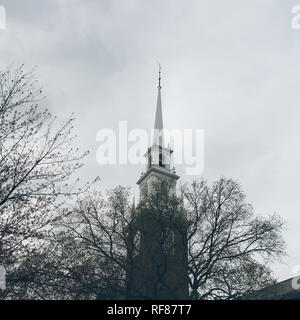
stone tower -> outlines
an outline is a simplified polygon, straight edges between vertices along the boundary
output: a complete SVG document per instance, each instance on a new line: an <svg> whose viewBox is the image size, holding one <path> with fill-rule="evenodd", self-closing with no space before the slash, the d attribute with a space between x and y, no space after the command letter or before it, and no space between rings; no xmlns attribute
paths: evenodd
<svg viewBox="0 0 300 320"><path fill-rule="evenodd" d="M176 196L176 184L179 177L171 167L172 149L164 146L163 121L161 95L161 67L159 73L158 95L152 146L147 151L145 155L147 159L147 169L137 182L140 188L140 202L133 214L133 218L128 231L127 287L127 296L132 299L168 299L173 300L188 299L187 245L187 223L180 202ZM162 205L156 205L157 201L148 201L154 195ZM177 208L169 211L167 207Z"/></svg>

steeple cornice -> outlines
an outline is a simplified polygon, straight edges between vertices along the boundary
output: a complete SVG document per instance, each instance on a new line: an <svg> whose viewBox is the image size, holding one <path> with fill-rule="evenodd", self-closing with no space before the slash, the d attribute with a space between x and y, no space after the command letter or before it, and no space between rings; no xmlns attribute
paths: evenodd
<svg viewBox="0 0 300 320"><path fill-rule="evenodd" d="M175 181L179 179L180 177L176 174L170 171L168 171L164 169L158 168L160 167L155 167L153 166L148 169L146 173L143 174L137 182L138 186L139 185L151 174L149 173L155 173L158 175L156 176L161 178L163 176L176 180Z"/></svg>

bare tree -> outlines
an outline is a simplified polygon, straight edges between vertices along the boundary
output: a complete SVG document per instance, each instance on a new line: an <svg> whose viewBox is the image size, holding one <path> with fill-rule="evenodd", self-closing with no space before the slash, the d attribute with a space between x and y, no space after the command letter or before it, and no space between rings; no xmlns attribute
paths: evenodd
<svg viewBox="0 0 300 320"><path fill-rule="evenodd" d="M50 254L44 256L43 268L39 268L44 277L37 276L34 281L50 276L53 289L52 297L64 297L74 298L78 292L78 287L82 289L80 298L92 299L97 298L102 299L106 297L143 299L166 298L167 293L174 297L175 286L167 288L166 279L169 275L170 264L179 263L182 279L187 272L189 285L190 299L239 299L251 292L275 282L270 267L270 262L283 256L285 245L281 235L284 224L278 216L256 217L251 206L245 200L245 196L238 183L229 179L221 178L210 186L203 180L184 185L180 197L176 197L168 192L158 189L142 200L137 208L130 206L130 192L125 188L119 187L109 191L105 197L99 193L94 193L78 201L74 208L71 208L63 220L64 236L51 247L57 252L67 251L71 253L63 255L52 254L53 259L49 261ZM176 261L172 260L172 252L182 246L186 246L186 257L183 249L182 259L176 254ZM168 240L168 230L167 226L175 231L175 237ZM56 284L65 282L71 284L63 291ZM129 275L141 273L142 277L137 277L138 283ZM138 256L144 252L151 252L145 256L143 262ZM54 265L60 276L55 278L56 273L48 265ZM74 270L84 270L75 277ZM47 297L47 290L41 295ZM145 291L147 285L151 290ZM167 290L161 290L164 285ZM34 287L41 288L41 284Z"/></svg>
<svg viewBox="0 0 300 320"><path fill-rule="evenodd" d="M27 256L20 260L18 268L15 269L14 276L10 278L14 285L10 296L14 299L63 300L104 300L119 299L122 295L123 289L120 285L120 268L112 263L111 260L91 251L89 247L75 238L73 234L65 232L60 232L47 243L45 243L36 250L31 250Z"/></svg>
<svg viewBox="0 0 300 320"><path fill-rule="evenodd" d="M42 90L38 87L33 72L25 72L23 65L16 69L0 72L0 264L7 268L8 282L13 273L12 266L16 266L21 257L28 254L29 247L34 248L37 244L37 240L44 238L50 229L50 225L58 216L61 203L61 197L80 193L76 181L71 182L70 178L73 172L81 167L81 160L85 154L79 154L78 150L74 150L71 145L72 139L71 132L74 118L70 118L59 126L56 118L51 115L48 110L40 111L38 104L42 98ZM8 289L2 296L10 294Z"/></svg>
<svg viewBox="0 0 300 320"><path fill-rule="evenodd" d="M62 209L61 219L56 221L56 228L52 232L52 236L47 239L42 246L33 251L20 261L19 267L16 271L17 279L13 292L14 298L21 299L115 299L124 298L125 291L126 245L126 233L125 229L128 224L127 215L131 213L126 204L128 191L121 187L108 191L108 198L97 192L94 192L77 199L75 206L70 209Z"/></svg>
<svg viewBox="0 0 300 320"><path fill-rule="evenodd" d="M251 206L245 200L245 196L238 183L230 179L222 178L209 187L205 181L198 181L186 186L182 190L185 200L185 207L187 218L191 222L188 237L188 249L191 296L195 299L230 299L237 298L274 282L269 266L272 261L283 256L285 251L285 244L281 236L284 223L276 214L269 217L255 217Z"/></svg>

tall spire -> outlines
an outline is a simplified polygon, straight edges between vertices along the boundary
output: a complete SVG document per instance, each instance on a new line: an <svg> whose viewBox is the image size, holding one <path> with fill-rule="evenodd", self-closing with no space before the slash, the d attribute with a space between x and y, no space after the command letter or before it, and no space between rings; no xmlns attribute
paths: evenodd
<svg viewBox="0 0 300 320"><path fill-rule="evenodd" d="M153 143L162 147L164 146L163 127L163 117L162 112L161 93L161 66L159 63L159 78L158 93L157 104L155 120L154 129Z"/></svg>

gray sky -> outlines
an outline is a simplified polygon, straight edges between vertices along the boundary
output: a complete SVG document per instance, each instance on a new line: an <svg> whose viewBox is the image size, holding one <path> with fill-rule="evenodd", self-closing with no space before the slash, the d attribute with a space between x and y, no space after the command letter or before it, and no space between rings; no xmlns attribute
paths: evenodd
<svg viewBox="0 0 300 320"><path fill-rule="evenodd" d="M256 213L266 215L278 212L287 222L288 256L283 264L274 265L275 274L281 280L292 277L292 267L300 264L299 242L300 238L299 168L300 162L299 139L300 103L299 99L300 51L300 30L291 29L292 7L300 2L287 0L216 1L142 0L0 0L7 10L7 29L0 32L0 68L5 68L13 62L16 66L24 62L28 68L38 66L37 76L47 95L43 104L62 119L74 112L77 120L75 130L78 135L78 145L92 152L80 174L89 180L98 175L103 179L98 188L102 190L119 184L131 186L137 192L135 184L144 168L140 166L124 165L102 167L96 162L95 155L97 149L96 134L100 128L117 128L119 120L128 120L128 127L149 129L153 126L157 91L157 59L163 66L162 95L165 126L171 128L199 128L205 130L205 169L202 176L210 181L222 175L237 179L244 188L249 202L253 203ZM184 166L179 166L177 171L185 182L193 178L184 174Z"/></svg>

